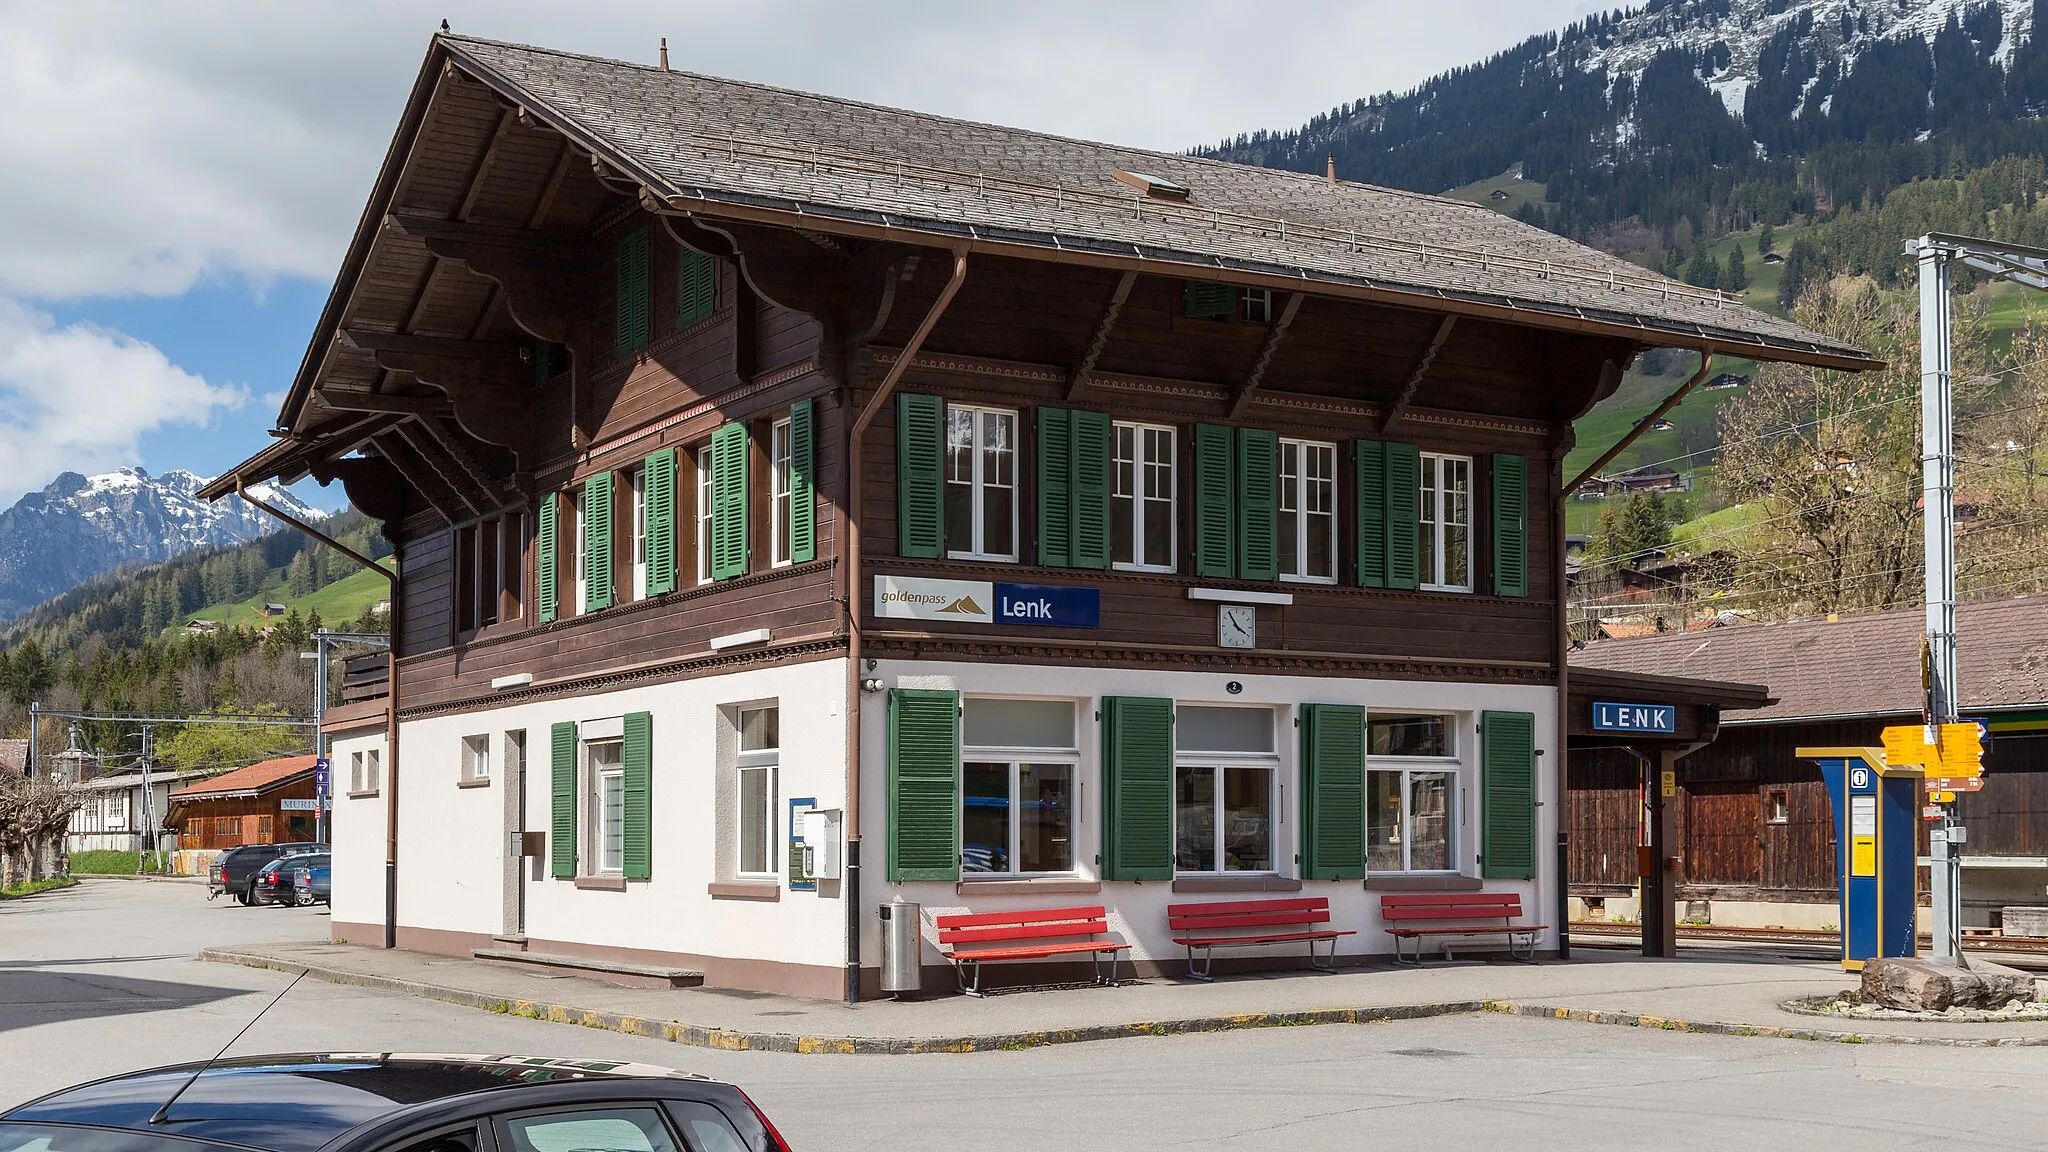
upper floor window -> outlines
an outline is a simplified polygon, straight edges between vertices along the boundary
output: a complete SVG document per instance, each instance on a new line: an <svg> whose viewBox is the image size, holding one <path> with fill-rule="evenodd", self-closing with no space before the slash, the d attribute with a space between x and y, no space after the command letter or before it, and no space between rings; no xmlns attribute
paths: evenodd
<svg viewBox="0 0 2048 1152"><path fill-rule="evenodd" d="M711 443L706 441L694 447L692 454L696 469L695 531L696 579L699 584L708 583L712 580L712 563L713 495L714 488Z"/></svg>
<svg viewBox="0 0 2048 1152"><path fill-rule="evenodd" d="M647 530L646 486L645 468L634 471L631 476L632 574L632 595L635 601L647 597L648 575L646 542Z"/></svg>
<svg viewBox="0 0 2048 1152"><path fill-rule="evenodd" d="M948 405L946 409L946 479L944 520L947 553L950 558L1011 561L1017 560L1016 441L1016 413L1010 410Z"/></svg>
<svg viewBox="0 0 2048 1152"><path fill-rule="evenodd" d="M568 493L563 506L560 529L564 547L571 558L570 568L573 587L572 594L564 599L573 606L576 615L586 613L588 584L583 534L582 495L579 490Z"/></svg>
<svg viewBox="0 0 2048 1152"><path fill-rule="evenodd" d="M771 433L770 473L771 519L771 562L775 567L792 563L793 460L792 445L792 422L788 417L773 422Z"/></svg>
<svg viewBox="0 0 2048 1152"><path fill-rule="evenodd" d="M1279 486L1278 501L1279 575L1284 579L1330 583L1336 580L1337 526L1336 497L1336 446L1331 443L1282 439L1279 443Z"/></svg>
<svg viewBox="0 0 2048 1152"><path fill-rule="evenodd" d="M1240 318L1250 323L1265 324L1272 320L1272 289L1250 288L1239 290L1239 310Z"/></svg>
<svg viewBox="0 0 2048 1152"><path fill-rule="evenodd" d="M1423 589L1468 592L1472 590L1469 504L1472 461L1470 457L1423 453L1420 457L1419 528L1418 553Z"/></svg>
<svg viewBox="0 0 2048 1152"><path fill-rule="evenodd" d="M1120 422L1114 425L1113 491L1111 504L1113 563L1123 569L1169 572L1174 570L1176 539L1175 496L1175 431L1171 427Z"/></svg>

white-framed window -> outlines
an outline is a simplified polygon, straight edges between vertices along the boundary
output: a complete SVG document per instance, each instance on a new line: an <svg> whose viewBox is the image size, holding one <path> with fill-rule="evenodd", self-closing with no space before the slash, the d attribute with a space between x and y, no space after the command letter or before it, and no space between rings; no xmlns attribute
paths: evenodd
<svg viewBox="0 0 2048 1152"><path fill-rule="evenodd" d="M1470 536L1470 488L1473 460L1469 457L1425 453L1420 455L1419 531L1418 554L1421 566L1421 587L1432 590L1468 592L1472 590Z"/></svg>
<svg viewBox="0 0 2048 1152"><path fill-rule="evenodd" d="M705 441L697 446L692 453L696 469L695 539L697 582L703 584L712 582L713 480L711 442Z"/></svg>
<svg viewBox="0 0 2048 1152"><path fill-rule="evenodd" d="M1332 443L1284 439L1279 442L1279 505L1278 526L1280 579L1334 584L1336 578L1337 531L1336 476L1337 446Z"/></svg>
<svg viewBox="0 0 2048 1152"><path fill-rule="evenodd" d="M370 749L351 753L351 791L357 793L374 793L379 789L380 777L380 750Z"/></svg>
<svg viewBox="0 0 2048 1152"><path fill-rule="evenodd" d="M353 793L366 790L364 771L364 754L361 750L351 753L350 760L350 778L349 791Z"/></svg>
<svg viewBox="0 0 2048 1152"><path fill-rule="evenodd" d="M582 490L578 489L568 493L560 519L560 536L570 555L574 595L568 598L576 615L588 612L587 603L588 581L586 577L586 557L583 542Z"/></svg>
<svg viewBox="0 0 2048 1152"><path fill-rule="evenodd" d="M1175 869L1179 873L1272 872L1275 868L1278 759L1274 741L1274 712L1264 707L1179 706L1175 714Z"/></svg>
<svg viewBox="0 0 2048 1152"><path fill-rule="evenodd" d="M1430 713L1368 713L1367 832L1367 872L1455 872L1458 867L1458 832L1462 774L1457 745L1457 719L1451 715Z"/></svg>
<svg viewBox="0 0 2048 1152"><path fill-rule="evenodd" d="M1272 316L1272 290L1261 288L1241 288L1239 292L1239 310L1241 319L1248 322L1260 324L1270 323Z"/></svg>
<svg viewBox="0 0 2048 1152"><path fill-rule="evenodd" d="M124 792L114 792L108 794L105 800L104 819L104 827L109 830L126 830L129 810L129 796Z"/></svg>
<svg viewBox="0 0 2048 1152"><path fill-rule="evenodd" d="M463 738L461 776L464 781L489 780L491 773L491 750L489 735L471 735Z"/></svg>
<svg viewBox="0 0 2048 1152"><path fill-rule="evenodd" d="M946 458L945 525L949 558L1009 561L1017 561L1016 441L1016 413L1011 410L950 405L946 408Z"/></svg>
<svg viewBox="0 0 2048 1152"><path fill-rule="evenodd" d="M1172 427L1118 421L1113 427L1112 530L1113 565L1120 570L1171 572L1175 569L1177 523L1175 513L1176 432Z"/></svg>
<svg viewBox="0 0 2048 1152"><path fill-rule="evenodd" d="M635 601L646 598L647 592L645 469L636 469L631 473L632 575L632 594Z"/></svg>
<svg viewBox="0 0 2048 1152"><path fill-rule="evenodd" d="M1075 704L1069 700L969 698L962 702L961 870L964 876L1070 874L1075 870L1074 841L1076 781L1079 760Z"/></svg>
<svg viewBox="0 0 2048 1152"><path fill-rule="evenodd" d="M792 552L791 538L793 505L792 496L792 435L790 418L774 421L771 430L770 474L771 488L771 562L774 567L791 564Z"/></svg>
<svg viewBox="0 0 2048 1152"><path fill-rule="evenodd" d="M777 822L779 758L779 706L770 706L741 709L738 714L739 750L737 759L739 819L737 874L743 877L775 877L779 871L779 843Z"/></svg>
<svg viewBox="0 0 2048 1152"><path fill-rule="evenodd" d="M624 800L623 793L623 745L621 740L610 739L585 743L585 806L584 851L578 855L588 874L607 875L621 874L623 870Z"/></svg>

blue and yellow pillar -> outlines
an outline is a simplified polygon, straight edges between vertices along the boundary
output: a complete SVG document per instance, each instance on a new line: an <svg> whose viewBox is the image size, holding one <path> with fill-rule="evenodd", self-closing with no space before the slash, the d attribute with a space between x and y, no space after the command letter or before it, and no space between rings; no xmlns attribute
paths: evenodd
<svg viewBox="0 0 2048 1152"><path fill-rule="evenodd" d="M1859 971L1869 959L1911 957L1917 954L1916 848L1916 808L1923 771L1919 766L1888 766L1882 749L1873 747L1799 748L1796 755L1819 763L1834 806L1843 968Z"/></svg>

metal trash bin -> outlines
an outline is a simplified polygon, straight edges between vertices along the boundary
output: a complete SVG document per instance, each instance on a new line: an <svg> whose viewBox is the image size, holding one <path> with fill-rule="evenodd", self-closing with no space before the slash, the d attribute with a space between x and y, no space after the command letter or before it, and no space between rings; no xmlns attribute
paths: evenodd
<svg viewBox="0 0 2048 1152"><path fill-rule="evenodd" d="M882 922L881 945L880 987L883 992L901 994L921 991L921 904L902 900L900 896L888 904L880 906L878 912Z"/></svg>

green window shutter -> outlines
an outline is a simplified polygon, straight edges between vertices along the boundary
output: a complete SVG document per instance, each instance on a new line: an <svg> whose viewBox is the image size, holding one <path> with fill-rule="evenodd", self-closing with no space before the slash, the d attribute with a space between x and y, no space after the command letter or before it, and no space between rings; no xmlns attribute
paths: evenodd
<svg viewBox="0 0 2048 1152"><path fill-rule="evenodd" d="M551 738L552 752L550 846L552 873L555 877L572 878L577 874L577 725L572 721L552 725Z"/></svg>
<svg viewBox="0 0 2048 1152"><path fill-rule="evenodd" d="M601 472L586 478L583 492L582 525L585 562L584 575L587 588L584 597L584 607L593 612L609 608L613 602L613 535L614 489L612 472Z"/></svg>
<svg viewBox="0 0 2048 1152"><path fill-rule="evenodd" d="M957 879L959 872L959 693L950 691L891 689L888 702L889 878L892 882Z"/></svg>
<svg viewBox="0 0 2048 1152"><path fill-rule="evenodd" d="M623 876L628 879L648 880L651 869L651 713L635 712L623 716L622 767L623 815Z"/></svg>
<svg viewBox="0 0 2048 1152"><path fill-rule="evenodd" d="M1171 880L1174 868L1174 841L1173 702L1165 698L1107 697L1102 699L1105 781L1104 791L1106 840L1103 877L1112 880Z"/></svg>
<svg viewBox="0 0 2048 1152"><path fill-rule="evenodd" d="M1491 458L1494 589L1496 596L1528 596L1527 459L1519 455L1497 454Z"/></svg>
<svg viewBox="0 0 2048 1152"><path fill-rule="evenodd" d="M1535 875L1536 828L1535 763L1533 740L1535 715L1529 713L1488 711L1481 714L1482 775L1482 874L1485 878L1533 879Z"/></svg>
<svg viewBox="0 0 2048 1152"><path fill-rule="evenodd" d="M1070 453L1072 468L1070 488L1072 504L1070 562L1076 568L1106 569L1110 566L1111 546L1109 524L1111 477L1111 421L1105 413L1077 411L1071 417L1072 446Z"/></svg>
<svg viewBox="0 0 2048 1152"><path fill-rule="evenodd" d="M1197 576L1229 579L1236 575L1236 525L1234 463L1231 428L1198 423L1194 430L1195 567Z"/></svg>
<svg viewBox="0 0 2048 1152"><path fill-rule="evenodd" d="M1236 289L1232 285L1210 282L1187 282L1184 288L1183 308L1185 316L1193 318L1231 317L1236 312Z"/></svg>
<svg viewBox="0 0 2048 1152"><path fill-rule="evenodd" d="M555 345L550 341L535 339L529 346L529 356L532 362L535 385L544 384L554 376L555 369L553 352Z"/></svg>
<svg viewBox="0 0 2048 1152"><path fill-rule="evenodd" d="M708 256L687 247L681 247L678 269L677 317L679 325L686 326L710 316L715 312L717 304L716 286L717 282L716 265Z"/></svg>
<svg viewBox="0 0 2048 1152"><path fill-rule="evenodd" d="M557 560L559 495L551 492L541 495L537 512L536 551L536 578L537 620L543 624L552 622L557 618L558 604L558 564Z"/></svg>
<svg viewBox="0 0 2048 1152"><path fill-rule="evenodd" d="M1383 588L1387 586L1386 444L1378 441L1360 440L1355 442L1355 492L1358 582L1364 587Z"/></svg>
<svg viewBox="0 0 2048 1152"><path fill-rule="evenodd" d="M898 553L903 557L940 558L944 552L944 400L938 396L904 393L898 395L897 425Z"/></svg>
<svg viewBox="0 0 2048 1152"><path fill-rule="evenodd" d="M1387 587L1402 589L1419 588L1419 450L1413 445L1389 442L1384 445L1385 462Z"/></svg>
<svg viewBox="0 0 2048 1152"><path fill-rule="evenodd" d="M1238 577L1249 580L1275 580L1278 576L1277 527L1278 439L1276 432L1259 429L1238 429L1236 466L1238 486Z"/></svg>
<svg viewBox="0 0 2048 1152"><path fill-rule="evenodd" d="M676 589L675 510L677 455L674 448L666 448L647 458L643 466L644 549L646 573L646 593L651 596L670 593Z"/></svg>
<svg viewBox="0 0 2048 1152"><path fill-rule="evenodd" d="M790 558L793 563L809 562L816 558L815 461L815 405L812 399L803 399L790 409Z"/></svg>
<svg viewBox="0 0 2048 1152"><path fill-rule="evenodd" d="M744 423L725 424L714 433L712 441L712 577L719 580L746 575L749 562L748 515L748 434Z"/></svg>
<svg viewBox="0 0 2048 1152"><path fill-rule="evenodd" d="M1049 566L1066 567L1072 565L1072 510L1073 448L1072 427L1074 412L1061 408L1041 407L1036 410L1038 513L1037 525L1039 564Z"/></svg>
<svg viewBox="0 0 2048 1152"><path fill-rule="evenodd" d="M619 239L616 250L617 287L616 292L616 354L623 358L649 345L650 341L649 231L644 224Z"/></svg>
<svg viewBox="0 0 2048 1152"><path fill-rule="evenodd" d="M1317 880L1360 879L1365 875L1364 813L1365 709L1353 705L1304 704L1301 728L1303 778L1300 789L1303 801L1302 836L1302 878Z"/></svg>

